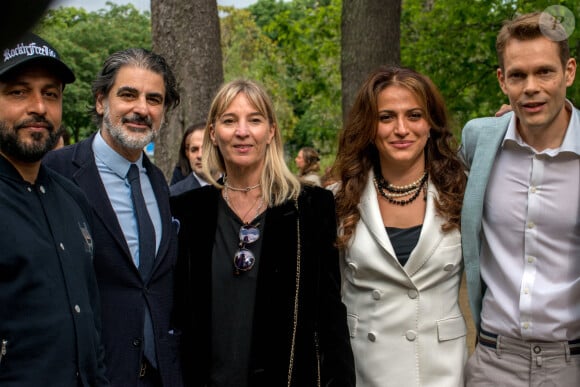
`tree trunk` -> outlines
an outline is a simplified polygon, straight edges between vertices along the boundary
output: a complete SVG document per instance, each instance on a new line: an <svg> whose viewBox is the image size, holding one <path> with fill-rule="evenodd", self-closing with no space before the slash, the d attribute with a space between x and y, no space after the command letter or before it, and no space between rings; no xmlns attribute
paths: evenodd
<svg viewBox="0 0 580 387"><path fill-rule="evenodd" d="M151 0L152 39L153 51L165 57L175 73L182 103L167 115L167 120L155 144L155 162L169 179L178 158L179 147L184 130L194 122L206 119L212 99L223 80L222 55L221 51L219 21L216 0Z"/></svg>
<svg viewBox="0 0 580 387"><path fill-rule="evenodd" d="M341 45L342 107L344 121L354 101L357 92L369 73L381 65L387 64L400 65L400 34L401 0L342 0Z"/></svg>

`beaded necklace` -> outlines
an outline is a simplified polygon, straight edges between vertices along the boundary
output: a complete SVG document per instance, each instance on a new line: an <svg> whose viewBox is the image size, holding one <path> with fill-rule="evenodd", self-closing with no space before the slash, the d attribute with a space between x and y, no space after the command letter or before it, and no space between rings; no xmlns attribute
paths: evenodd
<svg viewBox="0 0 580 387"><path fill-rule="evenodd" d="M416 200L422 190L426 192L428 173L425 171L421 177L415 181L407 185L399 186L394 185L387 182L380 172L376 173L374 179L374 183L381 196L392 204L403 206L408 204ZM410 196L408 199L401 200L400 198Z"/></svg>

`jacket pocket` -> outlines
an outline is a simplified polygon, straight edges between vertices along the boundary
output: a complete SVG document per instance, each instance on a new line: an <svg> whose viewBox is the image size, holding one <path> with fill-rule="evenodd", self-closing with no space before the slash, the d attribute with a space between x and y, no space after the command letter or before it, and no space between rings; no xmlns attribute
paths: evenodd
<svg viewBox="0 0 580 387"><path fill-rule="evenodd" d="M466 324L464 319L462 315L452 317L439 320L437 322L438 337L439 341L446 341L455 339L466 336L467 332Z"/></svg>

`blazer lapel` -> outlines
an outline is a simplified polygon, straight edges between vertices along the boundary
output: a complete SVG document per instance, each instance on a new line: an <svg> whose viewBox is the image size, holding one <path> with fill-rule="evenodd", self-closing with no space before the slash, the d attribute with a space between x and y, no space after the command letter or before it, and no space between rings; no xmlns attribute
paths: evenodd
<svg viewBox="0 0 580 387"><path fill-rule="evenodd" d="M374 177L374 173L371 169L366 186L361 196L361 200L359 206L361 221L365 223L366 226L378 245L388 253L390 259L397 260L395 252L389 239L386 235L386 232L381 215L376 192L373 181Z"/></svg>
<svg viewBox="0 0 580 387"><path fill-rule="evenodd" d="M437 191L433 184L429 182L427 197L426 210L420 236L417 244L411 253L405 269L410 277L417 273L425 263L429 260L439 244L440 244L444 234L440 231L444 220L436 214L435 203L437 196Z"/></svg>
<svg viewBox="0 0 580 387"><path fill-rule="evenodd" d="M169 201L169 195L166 181L159 178L159 175L153 172L153 166L147 156L143 154L143 164L147 171L147 174L150 180L156 199L160 214L162 226L162 233L160 243L152 272L154 272L161 262L163 257L165 257L171 240L172 226L172 219L170 214Z"/></svg>
<svg viewBox="0 0 580 387"><path fill-rule="evenodd" d="M131 255L116 215L111 205L106 191L99 175L94 158L94 154L92 150L93 135L90 139L79 144L75 150L73 156L73 164L78 168L73 174L73 180L84 192L94 210L96 217L107 231L119 247L132 262Z"/></svg>
<svg viewBox="0 0 580 387"><path fill-rule="evenodd" d="M291 200L281 205L267 210L264 226L263 241L257 284L253 331L258 333L253 333L251 368L262 368L264 363L281 362L288 352L288 324L292 321L295 293L296 271L297 267L296 260L297 236L296 230L297 220L297 212Z"/></svg>
<svg viewBox="0 0 580 387"><path fill-rule="evenodd" d="M511 115L509 115L503 119L492 119L489 126L485 126L486 133L480 133L470 167L466 189L464 197L462 216L462 231L467 235L479 235L481 224L484 198L489 177L496 157L508 126ZM479 238L474 239L475 245L464 247L464 252L468 252L478 255L480 244ZM472 241L472 238L463 238L464 244L466 240Z"/></svg>

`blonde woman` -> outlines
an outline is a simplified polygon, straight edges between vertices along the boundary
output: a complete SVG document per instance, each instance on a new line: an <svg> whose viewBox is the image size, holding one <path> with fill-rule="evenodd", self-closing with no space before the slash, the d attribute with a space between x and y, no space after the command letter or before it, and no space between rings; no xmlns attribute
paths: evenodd
<svg viewBox="0 0 580 387"><path fill-rule="evenodd" d="M234 386L238 387L279 386L354 386L354 368L346 321L346 312L339 293L338 252L335 247L336 229L334 202L330 192L317 187L302 186L285 164L280 132L271 100L262 87L252 81L237 80L226 84L217 93L210 110L203 145L203 167L205 171L217 170L224 175L218 182L210 178L212 185L191 191L173 199L172 212L180 222L177 276L180 309L178 314L183 332L184 365L189 386Z"/></svg>

